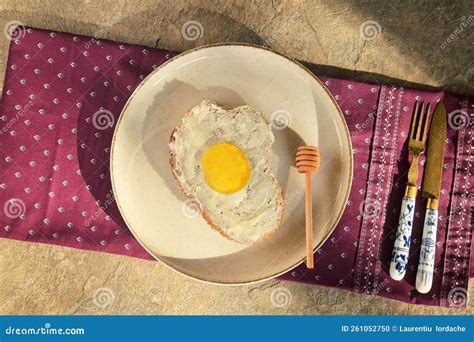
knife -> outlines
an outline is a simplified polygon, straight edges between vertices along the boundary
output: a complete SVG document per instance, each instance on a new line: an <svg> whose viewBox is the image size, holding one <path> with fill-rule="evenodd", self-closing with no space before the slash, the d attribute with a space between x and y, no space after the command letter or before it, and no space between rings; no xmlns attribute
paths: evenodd
<svg viewBox="0 0 474 342"><path fill-rule="evenodd" d="M446 133L446 110L443 102L441 100L437 105L431 122L429 134L427 158L423 181L422 196L427 199L427 203L424 224L419 263L416 278L416 288L419 293L428 293L432 286L436 244L438 213L438 202L440 193L444 156Z"/></svg>

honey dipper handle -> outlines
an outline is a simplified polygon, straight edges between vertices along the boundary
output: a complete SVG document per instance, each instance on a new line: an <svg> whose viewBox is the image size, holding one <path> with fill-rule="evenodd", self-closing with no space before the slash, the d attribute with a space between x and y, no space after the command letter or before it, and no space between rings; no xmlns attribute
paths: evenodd
<svg viewBox="0 0 474 342"><path fill-rule="evenodd" d="M306 240L307 262L307 269L314 269L313 241L313 229L312 206L312 176L311 172L305 172L305 204L306 226Z"/></svg>

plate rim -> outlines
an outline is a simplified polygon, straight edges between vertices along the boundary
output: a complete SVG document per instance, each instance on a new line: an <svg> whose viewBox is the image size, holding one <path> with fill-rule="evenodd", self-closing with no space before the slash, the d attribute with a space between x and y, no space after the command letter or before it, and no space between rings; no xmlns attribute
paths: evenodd
<svg viewBox="0 0 474 342"><path fill-rule="evenodd" d="M157 256L140 240L131 227L117 196L113 166L116 139L122 119L131 102L137 93L152 76L163 68L169 63L176 60L181 57L197 51L219 47L226 47L238 46L259 49L274 54L283 58L290 63L294 64L305 72L321 86L324 91L330 98L337 110L342 121L345 134L348 141L350 151L352 151L352 142L350 136L350 132L343 114L336 100L321 80L300 62L270 48L250 43L232 42L226 42L224 43L216 43L199 46L189 50L179 53L160 65L144 78L131 94L121 111L114 130L111 145L109 165L112 188L116 204L127 227L138 242L153 258L162 263L167 267L177 273L190 279L196 280L203 283L226 286L235 286L257 284L277 277L284 274L300 265L305 261L306 256L299 260L294 264L284 270L269 276L266 276L255 280L231 282L233 281L221 282L197 277L177 269ZM345 206L343 206L336 215L336 219L334 225L325 238L318 244L313 247L313 253L326 242L335 229L341 218L345 210ZM348 190L344 197L344 204L348 199L351 191L353 179L353 154L349 153L349 167L350 171L349 175Z"/></svg>

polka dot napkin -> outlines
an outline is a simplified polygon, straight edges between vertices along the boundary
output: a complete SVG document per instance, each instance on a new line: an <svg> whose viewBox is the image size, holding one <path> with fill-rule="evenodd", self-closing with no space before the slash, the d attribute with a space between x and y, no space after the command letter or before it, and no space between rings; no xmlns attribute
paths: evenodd
<svg viewBox="0 0 474 342"><path fill-rule="evenodd" d="M310 271L301 266L286 274L283 278L401 300L407 302L456 307L465 307L471 254L474 153L472 121L468 113L474 111L468 97L440 92L430 92L344 80L321 78L340 105L351 133L354 159L354 182L345 212L335 231L315 256L315 269ZM153 259L135 240L124 223L116 206L111 188L109 165L110 146L115 122L128 98L139 83L159 65L174 56L174 52L56 32L20 27L15 33L11 43L0 111L0 206L0 237L28 241L47 243L149 259ZM414 224L412 250L407 275L401 283L389 279L388 268L408 166L407 153L407 136L414 99L436 102L442 98L450 115L439 214L435 277L432 291L424 296L415 291L415 277L423 226L424 204L420 198ZM100 115L101 121L93 116Z"/></svg>

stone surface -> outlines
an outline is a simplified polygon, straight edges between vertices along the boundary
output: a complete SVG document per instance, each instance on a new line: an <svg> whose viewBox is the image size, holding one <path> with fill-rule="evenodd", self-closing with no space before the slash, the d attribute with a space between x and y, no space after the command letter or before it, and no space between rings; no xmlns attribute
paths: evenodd
<svg viewBox="0 0 474 342"><path fill-rule="evenodd" d="M404 2L350 1L266 1L252 2L211 0L205 1L128 1L123 0L107 1L94 0L63 3L51 0L15 2L0 0L0 24L2 28L14 19L31 26L183 51L202 44L236 41L268 45L280 52L305 62L316 74L427 88L433 87L464 93L474 94L473 31L467 27L474 22L474 3L468 0L455 2L431 1ZM332 289L275 280L252 286L228 287L205 284L180 276L159 263L102 253L0 239L0 314L337 314L474 314L473 304L465 311L414 305ZM202 26L202 36L195 40L183 39L182 26L192 19ZM8 41L2 34L0 44L1 81L7 55ZM473 297L474 287L470 285L469 294ZM278 294L283 301L272 301Z"/></svg>
<svg viewBox="0 0 474 342"><path fill-rule="evenodd" d="M128 257L32 243L19 242L0 239L0 282L2 289L0 293L0 314L405 314L460 314L459 310L407 304L381 298L356 294L340 290L274 280L255 285L245 286L217 286L194 281L178 274L157 262L140 260ZM473 314L472 306L462 313ZM472 285L470 295L474 294Z"/></svg>

